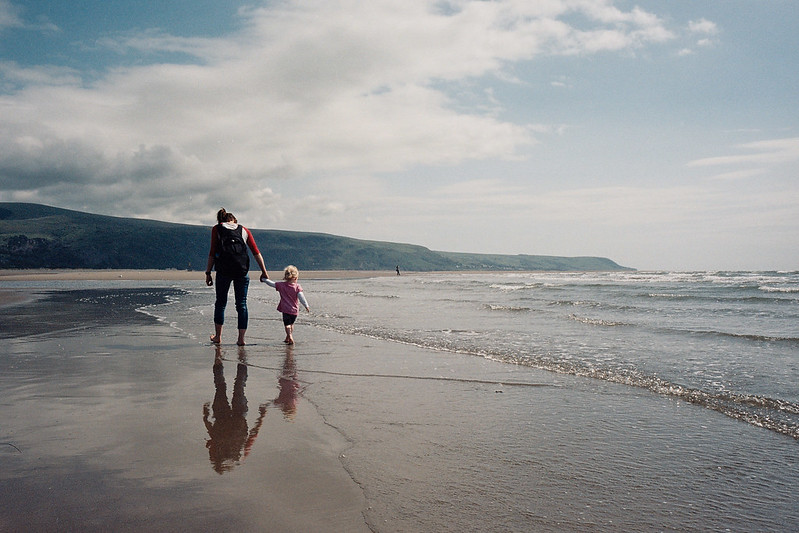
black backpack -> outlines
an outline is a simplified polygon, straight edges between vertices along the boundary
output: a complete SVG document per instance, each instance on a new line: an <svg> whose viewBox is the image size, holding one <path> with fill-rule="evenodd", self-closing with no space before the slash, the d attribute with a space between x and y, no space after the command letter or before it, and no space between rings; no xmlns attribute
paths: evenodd
<svg viewBox="0 0 799 533"><path fill-rule="evenodd" d="M239 225L235 230L231 230L220 224L217 227L218 242L215 263L216 271L226 276L233 278L245 276L249 271L249 256L246 243L243 238L243 227Z"/></svg>

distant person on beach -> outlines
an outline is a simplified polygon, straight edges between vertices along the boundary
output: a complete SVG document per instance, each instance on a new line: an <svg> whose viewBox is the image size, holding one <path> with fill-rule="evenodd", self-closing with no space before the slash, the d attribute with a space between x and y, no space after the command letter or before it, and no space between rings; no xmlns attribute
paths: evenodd
<svg viewBox="0 0 799 533"><path fill-rule="evenodd" d="M216 298L214 308L215 333L210 336L211 343L220 343L230 285L233 284L238 321L238 335L237 344L241 346L245 345L245 335L248 324L247 295L249 282L249 255L247 249L251 251L261 270L261 282L269 278L263 258L251 233L248 229L238 224L235 216L222 208L217 213L217 224L213 228L211 234L211 242L206 271L206 284L210 286L214 285L211 273L212 267L216 268Z"/></svg>
<svg viewBox="0 0 799 533"><path fill-rule="evenodd" d="M267 283L270 287L274 287L280 295L280 300L277 310L283 314L283 319L286 335L284 342L287 344L294 344L293 331L293 326L299 313L299 304L303 305L308 313L310 309L304 295L302 287L298 283L299 272L295 266L289 265L284 270L284 281L276 282L262 276L261 281Z"/></svg>
<svg viewBox="0 0 799 533"><path fill-rule="evenodd" d="M400 269L398 264L396 267L396 272L397 276L398 276L402 275L400 273Z"/></svg>

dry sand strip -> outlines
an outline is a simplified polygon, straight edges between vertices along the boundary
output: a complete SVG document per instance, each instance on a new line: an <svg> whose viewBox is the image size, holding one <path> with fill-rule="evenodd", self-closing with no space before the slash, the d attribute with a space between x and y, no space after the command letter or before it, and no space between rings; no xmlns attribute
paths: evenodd
<svg viewBox="0 0 799 533"><path fill-rule="evenodd" d="M205 280L204 273L200 271L172 270L127 270L105 269L92 270L88 269L36 269L14 270L0 270L0 281L32 281L55 280L127 280L164 281ZM304 279L351 279L390 276L396 276L395 271L391 270L382 271L364 270L330 270L308 271L303 270L300 275ZM283 272L272 270L269 277L280 279ZM250 278L258 278L259 272L253 271Z"/></svg>
<svg viewBox="0 0 799 533"><path fill-rule="evenodd" d="M144 269L140 270L114 269L0 269L0 283L8 281L36 282L41 281L95 281L114 280L151 281L197 281L204 284L205 280L204 273L199 271ZM358 279L396 275L395 271L349 270L320 270L318 271L301 271L301 278L309 280L342 279ZM0 287L0 307L11 306L27 302L32 298L24 291ZM270 277L280 279L282 272L270 271ZM259 271L254 271L250 273L252 279L258 279Z"/></svg>
<svg viewBox="0 0 799 533"><path fill-rule="evenodd" d="M172 269L168 270L148 269L135 270L125 269L0 269L0 283L8 281L36 282L41 281L95 281L114 280L151 281L197 281L204 284L205 280L204 272ZM311 280L342 279L358 279L389 276L395 276L396 272L392 270L381 271L367 270L318 270L301 272L302 279ZM32 298L23 291L0 287L0 308L20 304L28 301ZM272 270L269 277L281 279L283 272ZM259 271L254 271L249 275L253 279L258 279Z"/></svg>

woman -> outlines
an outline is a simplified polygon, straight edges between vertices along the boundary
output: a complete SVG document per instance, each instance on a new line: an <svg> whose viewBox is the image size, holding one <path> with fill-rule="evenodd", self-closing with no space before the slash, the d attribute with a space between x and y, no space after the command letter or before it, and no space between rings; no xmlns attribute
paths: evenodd
<svg viewBox="0 0 799 533"><path fill-rule="evenodd" d="M217 214L218 224L212 228L211 242L206 271L206 284L211 287L214 283L211 274L212 267L216 267L216 297L214 309L215 334L210 336L211 343L220 344L229 289L232 282L234 288L235 304L238 316L238 338L237 343L240 347L245 345L244 339L248 323L247 296L249 281L249 258L247 247L251 251L261 270L260 281L268 280L268 275L263 258L250 231L238 224L234 215L221 208Z"/></svg>

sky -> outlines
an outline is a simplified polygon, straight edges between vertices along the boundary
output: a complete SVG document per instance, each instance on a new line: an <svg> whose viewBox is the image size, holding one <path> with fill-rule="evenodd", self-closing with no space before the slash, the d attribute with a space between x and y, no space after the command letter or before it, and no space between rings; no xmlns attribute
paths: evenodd
<svg viewBox="0 0 799 533"><path fill-rule="evenodd" d="M321 232L364 239L417 244L439 251L570 256L601 256L640 270L799 270L799 13L794 0L657 1L531 0L283 0L279 1L153 0L0 0L0 201L32 202L96 213L213 226L217 209L224 207L249 228Z"/></svg>

